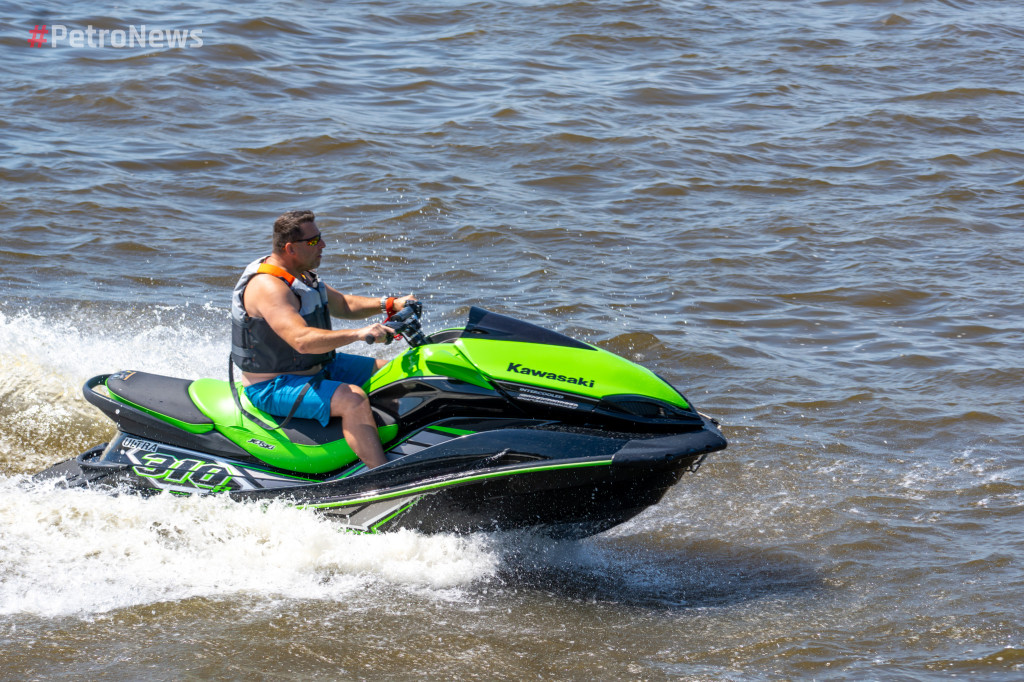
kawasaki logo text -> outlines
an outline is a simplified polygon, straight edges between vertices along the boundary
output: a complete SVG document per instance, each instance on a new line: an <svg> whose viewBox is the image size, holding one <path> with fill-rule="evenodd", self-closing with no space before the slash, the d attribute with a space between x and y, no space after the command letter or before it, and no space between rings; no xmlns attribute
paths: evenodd
<svg viewBox="0 0 1024 682"><path fill-rule="evenodd" d="M583 377L568 377L565 375L524 367L519 363L509 363L507 371L522 374L526 374L541 378L552 380L588 387L594 387L594 380L590 380Z"/></svg>

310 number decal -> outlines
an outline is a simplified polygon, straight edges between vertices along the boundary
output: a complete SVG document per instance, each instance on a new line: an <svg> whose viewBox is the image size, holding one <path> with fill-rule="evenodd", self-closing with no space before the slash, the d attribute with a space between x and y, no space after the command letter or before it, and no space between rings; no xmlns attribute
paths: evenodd
<svg viewBox="0 0 1024 682"><path fill-rule="evenodd" d="M226 467L190 458L180 459L171 455L156 453L148 453L141 456L141 460L149 466L134 466L133 471L139 476L181 485L188 485L212 492L217 492L232 489L233 476Z"/></svg>

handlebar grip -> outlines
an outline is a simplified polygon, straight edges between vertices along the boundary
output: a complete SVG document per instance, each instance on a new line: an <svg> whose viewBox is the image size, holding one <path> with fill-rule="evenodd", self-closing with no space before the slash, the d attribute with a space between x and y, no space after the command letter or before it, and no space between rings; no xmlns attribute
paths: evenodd
<svg viewBox="0 0 1024 682"><path fill-rule="evenodd" d="M375 343L375 337L371 335L364 336L364 340L367 345L371 345ZM390 333L384 338L386 339L382 342L386 345L390 344L394 339L396 335Z"/></svg>

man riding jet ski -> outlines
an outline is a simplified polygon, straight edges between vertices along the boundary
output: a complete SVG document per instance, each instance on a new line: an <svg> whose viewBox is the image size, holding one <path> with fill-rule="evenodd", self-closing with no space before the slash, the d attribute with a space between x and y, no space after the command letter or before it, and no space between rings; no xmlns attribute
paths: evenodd
<svg viewBox="0 0 1024 682"><path fill-rule="evenodd" d="M134 371L92 377L84 386L84 396L118 425L114 438L39 475L63 479L67 485L105 487L142 493L227 494L239 500L284 499L295 505L319 510L352 531L379 532L403 527L431 533L531 528L556 537L585 537L624 522L658 501L685 471L696 471L708 453L727 447L715 421L697 412L685 397L653 372L604 350L523 321L472 307L465 327L424 335L421 326L422 305L411 296L379 302L391 319L356 330L331 330L327 312L355 319L368 316L378 301L338 294L308 271L319 261L322 239L311 220L302 220L283 246L287 259L268 257L247 267L234 295L232 359L243 368L242 391L233 380L181 379ZM401 334L411 347L388 363L333 354L333 348L358 339L387 341ZM266 290L250 299L257 283Z"/></svg>
<svg viewBox="0 0 1024 682"><path fill-rule="evenodd" d="M246 396L261 409L278 416L315 419L325 427L332 416L342 417L345 439L365 464L373 468L385 462L366 396L360 387L385 361L336 352L336 348L364 339L384 341L389 331L379 322L360 329L332 329L330 316L351 319L365 318L377 312L378 300L366 297L342 294L322 282L316 273L325 245L312 210L286 212L273 223L273 253L250 264L239 279L232 296L232 363L243 369L242 378ZM380 300L380 310L389 316L403 309L412 296L400 298L385 297Z"/></svg>

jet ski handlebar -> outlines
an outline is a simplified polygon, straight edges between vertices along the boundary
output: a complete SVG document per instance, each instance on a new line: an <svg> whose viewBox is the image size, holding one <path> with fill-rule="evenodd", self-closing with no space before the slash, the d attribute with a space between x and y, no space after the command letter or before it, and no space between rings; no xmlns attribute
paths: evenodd
<svg viewBox="0 0 1024 682"><path fill-rule="evenodd" d="M422 331L420 318L423 306L421 302L413 300L406 303L402 310L394 314L384 325L392 331L385 339L384 344L390 344L397 335L405 338L411 347L415 347L425 344L427 341ZM374 338L368 334L365 338L366 344L373 344Z"/></svg>

